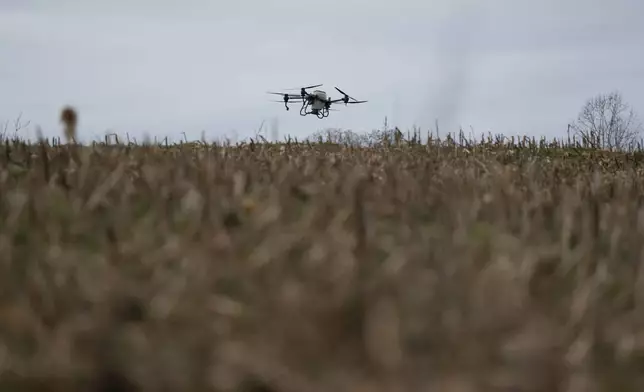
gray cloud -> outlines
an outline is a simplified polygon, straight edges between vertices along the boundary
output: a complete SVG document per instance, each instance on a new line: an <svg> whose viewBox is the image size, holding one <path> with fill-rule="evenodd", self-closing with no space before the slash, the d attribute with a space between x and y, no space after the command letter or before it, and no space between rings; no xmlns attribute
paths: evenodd
<svg viewBox="0 0 644 392"><path fill-rule="evenodd" d="M252 134L262 121L278 120L281 134L307 135L323 127L342 127L361 131L379 127L386 115L402 128L418 125L426 129L438 118L443 132L469 126L480 132L489 130L512 134L561 135L588 95L620 88L629 102L644 112L644 57L636 49L644 34L644 30L637 18L644 10L644 3L633 0L617 0L613 3L573 0L567 2L498 0L486 2L437 0L421 1L326 0L323 4L285 0L271 0L224 3L199 0L182 2L139 0L134 5L123 0L84 2L76 0L36 1L3 0L0 4L0 119L14 119L19 113L41 126L46 134L58 134L57 112L63 104L74 104L80 109L83 137L92 138L108 129L139 136L145 132L160 135L199 137L203 129L210 136L231 135L235 129L241 136ZM284 111L282 105L270 103L265 92L310 83L325 83L326 90L334 97L334 84L369 103L341 109L323 121Z"/></svg>

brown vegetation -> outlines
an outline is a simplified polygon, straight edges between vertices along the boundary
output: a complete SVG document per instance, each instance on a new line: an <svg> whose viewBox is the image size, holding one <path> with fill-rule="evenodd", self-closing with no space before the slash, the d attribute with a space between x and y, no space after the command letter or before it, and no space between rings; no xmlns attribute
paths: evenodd
<svg viewBox="0 0 644 392"><path fill-rule="evenodd" d="M644 272L642 265L644 225L642 155L523 143L511 146L487 142L462 148L450 143L396 141L367 147L320 143L247 144L236 146L188 144L165 148L153 145L31 145L5 140L0 160L0 299L0 390L27 391L447 391L639 391L644 389Z"/></svg>

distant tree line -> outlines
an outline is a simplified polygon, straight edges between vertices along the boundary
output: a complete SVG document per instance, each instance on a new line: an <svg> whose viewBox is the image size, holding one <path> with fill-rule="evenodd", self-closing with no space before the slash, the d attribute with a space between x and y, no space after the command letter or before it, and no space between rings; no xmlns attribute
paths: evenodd
<svg viewBox="0 0 644 392"><path fill-rule="evenodd" d="M585 146L590 148L614 150L628 150L636 148L644 148L643 138L644 128L633 108L627 103L619 91L599 94L587 100L580 111L575 121L569 124L568 132L578 139ZM396 127L390 129L385 118L384 128L365 133L357 133L350 130L336 129L321 130L309 137L309 141L339 144L362 145L371 145L385 142L394 144L404 140L408 142L420 137L420 133L415 130L411 135L404 134Z"/></svg>

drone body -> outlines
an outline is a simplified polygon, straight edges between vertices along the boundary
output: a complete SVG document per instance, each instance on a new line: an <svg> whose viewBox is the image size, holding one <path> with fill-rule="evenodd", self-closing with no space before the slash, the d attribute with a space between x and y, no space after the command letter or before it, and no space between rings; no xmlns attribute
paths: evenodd
<svg viewBox="0 0 644 392"><path fill-rule="evenodd" d="M300 95L284 93L268 92L271 94L279 95L283 96L283 101L273 101L276 102L283 102L287 111L289 110L288 103L290 102L301 103L300 115L304 116L312 114L321 119L328 116L331 109L331 105L335 103L344 102L345 106L348 104L364 103L368 101L359 101L354 98L349 96L337 87L335 87L337 91L345 96L341 99L333 100L327 96L326 92L321 90L315 90L311 93L309 93L305 90L321 86L321 85L317 85L300 88Z"/></svg>
<svg viewBox="0 0 644 392"><path fill-rule="evenodd" d="M311 104L312 108L312 110L323 110L325 107L327 101L328 101L327 97L326 92L320 90L316 90L310 95L314 98Z"/></svg>

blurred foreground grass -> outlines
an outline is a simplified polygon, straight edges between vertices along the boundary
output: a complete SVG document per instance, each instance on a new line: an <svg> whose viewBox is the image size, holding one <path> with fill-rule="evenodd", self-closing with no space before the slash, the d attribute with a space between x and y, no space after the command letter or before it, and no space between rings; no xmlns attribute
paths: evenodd
<svg viewBox="0 0 644 392"><path fill-rule="evenodd" d="M611 153L553 146L475 146L467 148L414 143L377 145L363 148L322 143L249 144L238 146L186 144L167 148L151 145L32 145L6 140L0 160L0 390L15 391L447 391L644 391L644 273L642 266L644 224L642 162L640 153Z"/></svg>

